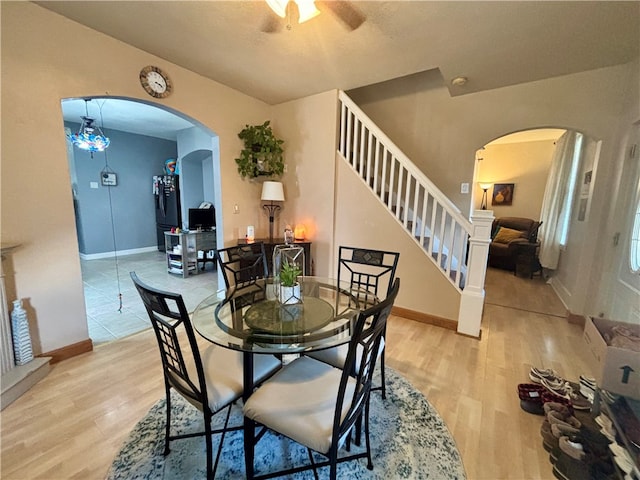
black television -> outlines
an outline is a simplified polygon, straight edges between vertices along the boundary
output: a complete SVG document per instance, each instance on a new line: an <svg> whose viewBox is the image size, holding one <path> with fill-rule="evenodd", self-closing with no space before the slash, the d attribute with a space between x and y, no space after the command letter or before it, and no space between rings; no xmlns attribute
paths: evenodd
<svg viewBox="0 0 640 480"><path fill-rule="evenodd" d="M211 208L190 208L188 214L189 230L193 231L198 230L211 230L216 225L215 220L215 210L212 206Z"/></svg>

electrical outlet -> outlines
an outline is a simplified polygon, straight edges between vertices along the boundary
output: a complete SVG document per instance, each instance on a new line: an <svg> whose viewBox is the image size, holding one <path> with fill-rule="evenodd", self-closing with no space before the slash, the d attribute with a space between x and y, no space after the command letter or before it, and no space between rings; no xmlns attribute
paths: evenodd
<svg viewBox="0 0 640 480"><path fill-rule="evenodd" d="M461 193L464 194L468 194L469 192L469 183L461 183Z"/></svg>
<svg viewBox="0 0 640 480"><path fill-rule="evenodd" d="M93 189L97 189L99 188L98 183L99 182L90 182L90 188Z"/></svg>
<svg viewBox="0 0 640 480"><path fill-rule="evenodd" d="M233 213L235 214L239 214L239 205L237 204L234 205Z"/></svg>

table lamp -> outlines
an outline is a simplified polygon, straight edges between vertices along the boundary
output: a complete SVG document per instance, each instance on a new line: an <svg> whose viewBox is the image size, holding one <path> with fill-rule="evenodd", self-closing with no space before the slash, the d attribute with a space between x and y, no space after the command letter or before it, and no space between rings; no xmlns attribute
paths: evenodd
<svg viewBox="0 0 640 480"><path fill-rule="evenodd" d="M269 215L269 243L273 243L273 231L274 215L281 207L273 202L281 202L285 200L282 182L266 181L263 184L261 198L262 201L269 201L270 203L262 205Z"/></svg>

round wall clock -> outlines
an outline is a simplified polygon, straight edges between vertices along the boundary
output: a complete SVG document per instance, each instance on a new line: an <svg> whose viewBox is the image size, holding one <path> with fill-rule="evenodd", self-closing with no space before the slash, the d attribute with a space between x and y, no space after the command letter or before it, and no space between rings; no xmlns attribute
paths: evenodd
<svg viewBox="0 0 640 480"><path fill-rule="evenodd" d="M167 74L160 68L153 66L145 66L140 72L139 78L142 86L148 94L156 98L164 98L171 94L173 88L170 80Z"/></svg>

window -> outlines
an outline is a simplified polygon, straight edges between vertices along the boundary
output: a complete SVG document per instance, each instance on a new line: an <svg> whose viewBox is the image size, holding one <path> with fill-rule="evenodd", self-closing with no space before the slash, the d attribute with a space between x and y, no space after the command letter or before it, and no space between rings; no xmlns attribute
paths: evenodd
<svg viewBox="0 0 640 480"><path fill-rule="evenodd" d="M576 133L575 143L573 151L566 195L562 201L561 213L558 224L560 232L559 235L559 243L563 248L567 245L571 215L572 211L572 206L575 196L577 182L578 170L582 153L583 135L579 133Z"/></svg>
<svg viewBox="0 0 640 480"><path fill-rule="evenodd" d="M640 195L638 195L634 218L633 219L633 225L630 246L630 264L632 272L636 273L640 273Z"/></svg>

